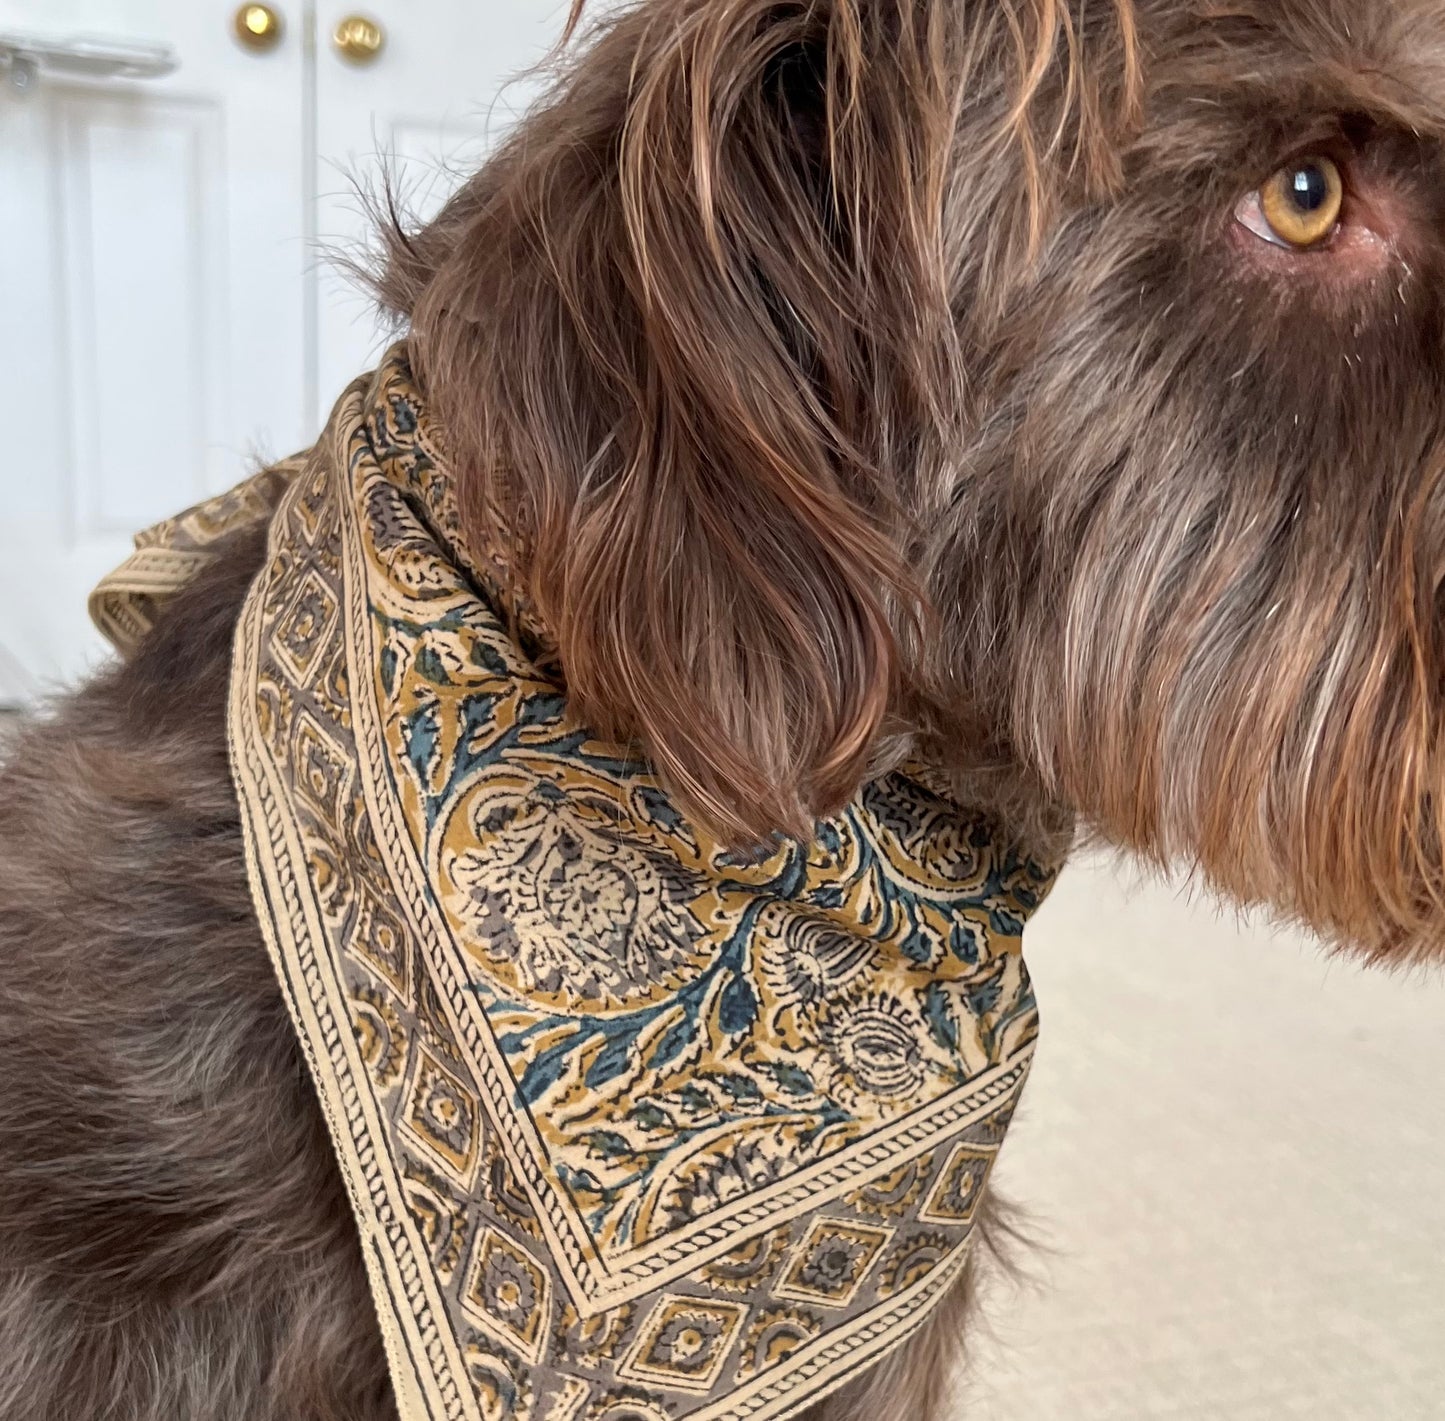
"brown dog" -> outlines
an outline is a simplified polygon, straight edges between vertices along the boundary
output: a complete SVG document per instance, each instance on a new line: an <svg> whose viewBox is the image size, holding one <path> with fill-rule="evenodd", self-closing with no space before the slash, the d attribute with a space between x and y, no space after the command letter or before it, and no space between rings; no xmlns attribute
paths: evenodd
<svg viewBox="0 0 1445 1421"><path fill-rule="evenodd" d="M559 77L551 97L427 228L392 234L380 291L411 329L417 373L444 419L467 514L479 540L505 529L528 593L556 634L571 696L601 733L639 742L691 813L740 842L806 827L907 753L947 766L980 806L1025 840L1056 842L1078 823L1383 961L1438 954L1445 931L1445 246L1445 6L1432 0L837 0L649 0L603 29ZM191 589L129 664L84 689L13 742L1 792L0 1419L370 1421L395 1415L360 1254L321 1118L252 916L222 726L231 627L262 547L247 537ZM902 1354L821 1407L828 1420L937 1417L961 1321L948 1309Z"/></svg>

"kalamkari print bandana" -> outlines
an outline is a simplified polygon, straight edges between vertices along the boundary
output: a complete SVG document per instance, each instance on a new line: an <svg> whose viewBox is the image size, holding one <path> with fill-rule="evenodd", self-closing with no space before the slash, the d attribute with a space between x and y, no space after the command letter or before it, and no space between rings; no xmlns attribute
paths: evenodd
<svg viewBox="0 0 1445 1421"><path fill-rule="evenodd" d="M1053 878L915 767L881 776L805 843L781 839L749 855L727 851L689 823L645 765L572 719L564 686L463 544L443 449L401 345L345 393L317 446L139 538L136 555L96 591L94 616L125 651L230 532L269 522L269 552L242 611L234 651L228 728L255 906L349 1186L403 1421L664 1421L792 1417L905 1341L960 1275L985 1182L1022 1088L1038 1027L1019 937Z"/></svg>

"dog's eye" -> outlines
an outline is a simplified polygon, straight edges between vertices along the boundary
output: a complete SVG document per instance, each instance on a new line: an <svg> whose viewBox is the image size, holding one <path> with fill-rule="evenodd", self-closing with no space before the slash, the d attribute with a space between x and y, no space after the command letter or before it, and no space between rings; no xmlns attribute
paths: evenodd
<svg viewBox="0 0 1445 1421"><path fill-rule="evenodd" d="M1344 200L1344 184L1339 168L1331 159L1321 156L1302 159L1279 170L1259 189L1245 197L1236 209L1236 219L1246 228L1272 244L1300 251L1322 246L1338 229Z"/></svg>

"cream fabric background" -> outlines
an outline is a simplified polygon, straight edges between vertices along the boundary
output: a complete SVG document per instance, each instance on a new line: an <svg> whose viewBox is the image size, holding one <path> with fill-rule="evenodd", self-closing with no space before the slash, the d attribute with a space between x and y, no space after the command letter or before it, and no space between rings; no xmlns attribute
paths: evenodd
<svg viewBox="0 0 1445 1421"><path fill-rule="evenodd" d="M1070 867L1026 938L1045 1023L1035 1070L995 1178L1001 1194L1026 1206L1053 1254L1032 1256L1040 1288L994 1295L961 1417L971 1421L1253 1421L1417 1421L1445 1417L1445 974L1383 975L1326 956L1302 935L1275 931L1096 857Z"/></svg>

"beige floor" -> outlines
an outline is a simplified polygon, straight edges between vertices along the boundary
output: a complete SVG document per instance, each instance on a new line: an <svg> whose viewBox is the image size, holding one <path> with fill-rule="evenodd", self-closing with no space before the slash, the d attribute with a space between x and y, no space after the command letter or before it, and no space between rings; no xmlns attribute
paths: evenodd
<svg viewBox="0 0 1445 1421"><path fill-rule="evenodd" d="M1297 937L1254 926L1158 885L1138 884L1107 861L1072 866L1029 935L1027 952L1043 1004L1044 1036L1023 1109L996 1174L1000 1192L1027 1205L1054 1254L1034 1261L1045 1282L1034 1292L995 1296L962 1416L967 1421L1267 1421L1386 1421L1445 1418L1445 981L1366 974Z"/></svg>

